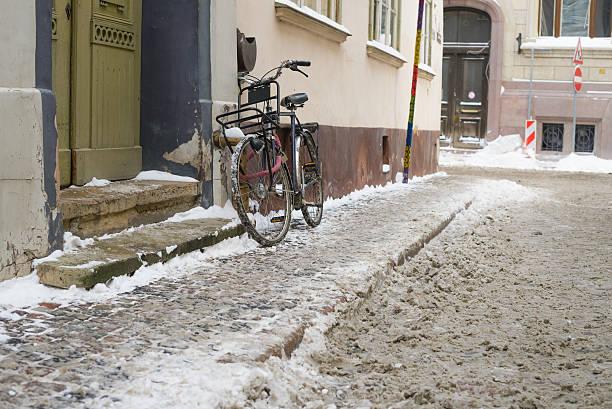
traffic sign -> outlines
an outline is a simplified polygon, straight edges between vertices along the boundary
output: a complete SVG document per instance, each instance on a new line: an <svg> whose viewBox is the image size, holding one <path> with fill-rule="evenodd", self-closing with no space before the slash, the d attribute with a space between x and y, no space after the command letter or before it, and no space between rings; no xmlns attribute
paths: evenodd
<svg viewBox="0 0 612 409"><path fill-rule="evenodd" d="M577 46L575 51L574 62L576 64L583 64L583 57L582 50L581 41L580 37L579 37Z"/></svg>
<svg viewBox="0 0 612 409"><path fill-rule="evenodd" d="M581 90L582 84L582 71L579 65L575 67L574 76L574 87L577 93Z"/></svg>

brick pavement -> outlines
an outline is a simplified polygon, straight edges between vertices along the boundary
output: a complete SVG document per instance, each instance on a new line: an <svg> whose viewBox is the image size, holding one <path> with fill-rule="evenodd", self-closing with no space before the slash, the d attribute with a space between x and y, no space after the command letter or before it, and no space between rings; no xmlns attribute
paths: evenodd
<svg viewBox="0 0 612 409"><path fill-rule="evenodd" d="M325 213L322 225L315 229L295 225L284 243L274 248L257 250L238 256L214 260L177 279L163 279L101 303L75 304L64 307L46 304L30 310L12 311L24 317L17 321L0 318L0 324L10 339L0 346L0 406L8 408L123 407L125 395L120 391L152 371L163 374L165 368L150 357L185 356L185 368L210 362L225 366L238 362L258 362L273 356L287 356L298 346L305 328L331 311L365 296L380 280L386 271L416 249L437 229L447 223L452 214L462 210L487 184L462 176L436 178L348 203Z"/></svg>

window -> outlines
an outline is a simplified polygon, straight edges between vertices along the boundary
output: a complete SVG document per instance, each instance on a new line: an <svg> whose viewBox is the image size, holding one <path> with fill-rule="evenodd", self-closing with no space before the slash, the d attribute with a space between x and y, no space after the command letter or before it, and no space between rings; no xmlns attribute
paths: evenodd
<svg viewBox="0 0 612 409"><path fill-rule="evenodd" d="M432 33L432 0L425 0L423 13L422 32L421 47L419 59L419 63L431 66Z"/></svg>
<svg viewBox="0 0 612 409"><path fill-rule="evenodd" d="M561 152L563 149L564 124L547 123L543 123L542 134L542 151L552 151Z"/></svg>
<svg viewBox="0 0 612 409"><path fill-rule="evenodd" d="M341 21L342 0L290 0L295 3L301 7L307 7L326 17L330 18L330 19L340 23Z"/></svg>
<svg viewBox="0 0 612 409"><path fill-rule="evenodd" d="M473 46L488 46L491 36L491 21L488 15L478 10L463 8L446 8L444 11L444 44L451 45L461 43L468 43Z"/></svg>
<svg viewBox="0 0 612 409"><path fill-rule="evenodd" d="M595 132L595 125L590 125L576 124L575 141L575 152L584 153L593 153L594 148Z"/></svg>
<svg viewBox="0 0 612 409"><path fill-rule="evenodd" d="M399 51L399 18L400 0L370 0L370 12L369 35L370 40L376 41L393 48Z"/></svg>
<svg viewBox="0 0 612 409"><path fill-rule="evenodd" d="M602 37L611 37L612 16L611 11L611 0L540 0L540 36L579 36Z"/></svg>

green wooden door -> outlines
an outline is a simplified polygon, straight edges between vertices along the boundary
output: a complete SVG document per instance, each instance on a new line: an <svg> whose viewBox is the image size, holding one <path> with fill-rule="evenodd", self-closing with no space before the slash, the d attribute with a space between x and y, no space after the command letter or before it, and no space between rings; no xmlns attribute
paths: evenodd
<svg viewBox="0 0 612 409"><path fill-rule="evenodd" d="M142 153L139 143L140 137L140 69L142 0L73 0L72 73L71 141L70 145L72 157L72 183L78 185L86 183L93 177L115 180L134 177L141 169Z"/></svg>
<svg viewBox="0 0 612 409"><path fill-rule="evenodd" d="M72 0L53 0L52 21L52 41L53 83L52 87L56 98L57 107L56 112L56 123L59 136L59 156L60 178L62 186L70 185L71 181L70 123L70 76L71 40Z"/></svg>

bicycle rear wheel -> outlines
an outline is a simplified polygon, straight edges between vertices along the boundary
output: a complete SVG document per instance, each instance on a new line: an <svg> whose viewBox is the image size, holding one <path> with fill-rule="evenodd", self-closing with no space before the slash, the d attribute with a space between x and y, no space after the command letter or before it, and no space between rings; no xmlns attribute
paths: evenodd
<svg viewBox="0 0 612 409"><path fill-rule="evenodd" d="M298 169L303 190L301 211L307 224L314 228L321 223L323 208L323 199L322 168L318 156L317 149L311 132L305 129L301 133Z"/></svg>
<svg viewBox="0 0 612 409"><path fill-rule="evenodd" d="M288 169L282 161L280 147L270 141L252 137L246 137L236 147L232 159L232 190L234 205L243 224L251 237L264 246L271 246L281 241L286 235L290 225L293 196ZM270 167L273 171L270 178Z"/></svg>

